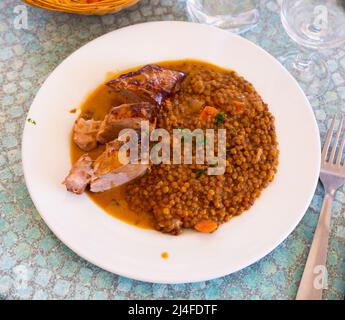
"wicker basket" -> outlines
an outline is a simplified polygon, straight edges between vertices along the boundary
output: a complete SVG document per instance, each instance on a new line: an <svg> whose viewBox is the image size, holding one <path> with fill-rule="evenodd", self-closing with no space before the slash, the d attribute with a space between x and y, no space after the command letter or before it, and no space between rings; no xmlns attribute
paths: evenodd
<svg viewBox="0 0 345 320"><path fill-rule="evenodd" d="M44 9L72 13L88 15L103 15L117 12L128 7L134 5L141 0L99 0L95 2L86 4L87 0L22 0L31 5Z"/></svg>

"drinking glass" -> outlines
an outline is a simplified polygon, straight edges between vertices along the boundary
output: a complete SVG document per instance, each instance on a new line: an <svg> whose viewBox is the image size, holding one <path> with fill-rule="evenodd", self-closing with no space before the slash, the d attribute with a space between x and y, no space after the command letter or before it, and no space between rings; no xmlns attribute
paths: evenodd
<svg viewBox="0 0 345 320"><path fill-rule="evenodd" d="M330 75L326 61L319 55L319 51L337 47L345 43L345 0L282 0L281 17L282 23L288 35L296 42L302 46L300 52L289 52L280 58L283 63L291 72L299 82L307 95L310 97L317 97L323 95L329 87Z"/></svg>
<svg viewBox="0 0 345 320"><path fill-rule="evenodd" d="M187 10L190 16L193 21L214 26L237 33L241 33L246 31L256 25L259 20L260 6L260 0L187 0Z"/></svg>

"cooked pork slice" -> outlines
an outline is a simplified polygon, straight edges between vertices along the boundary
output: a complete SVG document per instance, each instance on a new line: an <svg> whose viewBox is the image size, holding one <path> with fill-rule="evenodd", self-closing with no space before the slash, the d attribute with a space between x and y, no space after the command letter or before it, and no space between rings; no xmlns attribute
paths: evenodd
<svg viewBox="0 0 345 320"><path fill-rule="evenodd" d="M156 65L147 65L136 71L125 74L107 83L108 86L123 96L127 102L135 102L146 101L151 103L155 103L159 105L162 103L163 99L173 93L177 85L184 79L186 75L185 73L173 70Z"/></svg>
<svg viewBox="0 0 345 320"><path fill-rule="evenodd" d="M149 165L139 164L130 164L124 165L120 162L119 157L119 150L123 142L117 141L119 140L114 140L106 145L106 150L95 160L94 165L94 172L93 176L91 180L90 189L93 192L102 192L110 189L116 187L120 186L144 174L149 167Z"/></svg>
<svg viewBox="0 0 345 320"><path fill-rule="evenodd" d="M78 118L80 119L77 119L74 125L73 134L73 140L79 148L85 151L89 151L97 147L97 141L96 137L101 123L101 121L92 120L86 120L82 118Z"/></svg>
<svg viewBox="0 0 345 320"><path fill-rule="evenodd" d="M66 186L67 190L76 194L80 194L84 192L87 186L90 182L93 171L92 167L93 161L88 154L83 154L79 159L72 167L67 177L65 178L64 183Z"/></svg>
<svg viewBox="0 0 345 320"><path fill-rule="evenodd" d="M110 173L99 176L95 176L91 181L90 190L93 192L102 192L122 185L144 174L147 170L149 166L141 164L128 164Z"/></svg>
<svg viewBox="0 0 345 320"><path fill-rule="evenodd" d="M139 103L125 104L112 108L108 115L106 115L100 126L100 128L97 134L97 140L103 144L111 141L117 138L119 133L121 130L130 128L136 130L140 129L140 125L142 120L146 120L150 121L151 125L155 125L156 117L157 107L149 103L145 102Z"/></svg>

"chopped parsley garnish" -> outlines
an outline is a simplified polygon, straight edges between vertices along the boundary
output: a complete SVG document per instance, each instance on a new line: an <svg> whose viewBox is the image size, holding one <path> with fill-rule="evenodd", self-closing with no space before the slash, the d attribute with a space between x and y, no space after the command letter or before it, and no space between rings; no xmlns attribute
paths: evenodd
<svg viewBox="0 0 345 320"><path fill-rule="evenodd" d="M196 178L198 178L205 174L207 171L207 169L201 169L203 170L199 170L195 171Z"/></svg>
<svg viewBox="0 0 345 320"><path fill-rule="evenodd" d="M36 125L36 121L31 118L28 118L27 121L32 124L35 125Z"/></svg>
<svg viewBox="0 0 345 320"><path fill-rule="evenodd" d="M216 163L211 163L213 164L208 164L208 166L214 168L212 167L216 167L219 165Z"/></svg>
<svg viewBox="0 0 345 320"><path fill-rule="evenodd" d="M225 120L225 115L221 113L218 113L215 117L215 122L218 124L222 124Z"/></svg>

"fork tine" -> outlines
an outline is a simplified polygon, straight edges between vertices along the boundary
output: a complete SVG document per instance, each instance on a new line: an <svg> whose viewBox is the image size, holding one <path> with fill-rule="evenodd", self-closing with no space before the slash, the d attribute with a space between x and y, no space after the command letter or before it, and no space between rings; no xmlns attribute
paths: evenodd
<svg viewBox="0 0 345 320"><path fill-rule="evenodd" d="M341 161L344 148L345 142L345 131L344 131L341 142L340 146L338 150L338 156L337 154L336 164L339 165L340 165ZM344 116L342 116L342 121L344 120Z"/></svg>
<svg viewBox="0 0 345 320"><path fill-rule="evenodd" d="M322 152L322 161L325 162L326 162L328 152L331 140L333 133L335 121L336 119L336 117L335 114L332 120L331 125L327 132L326 138Z"/></svg>
<svg viewBox="0 0 345 320"><path fill-rule="evenodd" d="M343 122L343 116L342 116L340 121L339 124L333 144L330 157L329 159L330 163L333 163L334 161L335 155L337 148L340 135L342 130Z"/></svg>

